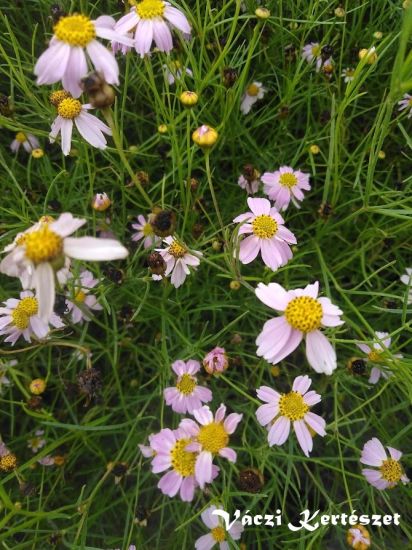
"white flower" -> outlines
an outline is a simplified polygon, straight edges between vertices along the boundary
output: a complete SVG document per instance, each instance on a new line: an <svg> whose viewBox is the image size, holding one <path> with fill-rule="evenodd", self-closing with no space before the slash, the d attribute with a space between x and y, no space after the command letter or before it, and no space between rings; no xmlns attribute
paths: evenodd
<svg viewBox="0 0 412 550"><path fill-rule="evenodd" d="M320 72L319 71L322 65L321 47L319 43L310 42L312 43L306 44L303 48L302 52L302 56L309 64L316 60L316 72Z"/></svg>
<svg viewBox="0 0 412 550"><path fill-rule="evenodd" d="M227 531L220 516L219 516L213 512L217 510L224 510L221 506L212 505L202 512L201 517L203 522L210 531L208 534L202 536L195 541L195 550L211 550L217 543L220 550L229 550L229 545L227 539L239 540L244 529L242 523L235 520Z"/></svg>
<svg viewBox="0 0 412 550"><path fill-rule="evenodd" d="M161 242L161 238L156 235L153 230L153 226L147 221L143 215L138 215L137 218L138 223L132 224L132 228L137 230L132 236L132 240L135 241L143 240L143 245L145 249L149 248Z"/></svg>
<svg viewBox="0 0 412 550"><path fill-rule="evenodd" d="M73 300L66 299L67 310L71 313L72 323L81 323L85 320L88 321L92 318L91 310L98 311L104 309L97 301L97 299L94 295L89 293L91 289L95 287L99 282L99 280L94 278L92 273L85 269L80 275L79 279L75 284Z"/></svg>
<svg viewBox="0 0 412 550"><path fill-rule="evenodd" d="M240 109L243 114L248 114L250 111L252 106L259 100L263 98L266 92L266 88L264 88L261 82L255 81L247 87L246 91L243 96L241 101L241 105Z"/></svg>
<svg viewBox="0 0 412 550"><path fill-rule="evenodd" d="M389 378L392 374L391 370L387 368L386 362L390 362L389 358L385 359L385 352L390 348L391 342L391 338L387 332L383 332L375 331L375 340L371 346L363 343L357 343L358 348L368 356L369 361L370 361L376 365L371 370L371 374L368 382L375 385L379 380L381 376L385 379ZM396 354L392 357L399 358L403 358L402 354Z"/></svg>
<svg viewBox="0 0 412 550"><path fill-rule="evenodd" d="M32 450L33 453L35 453L39 450L44 447L46 443L46 439L42 437L44 434L44 430L39 430L35 431L34 437L29 439L28 442L28 448Z"/></svg>
<svg viewBox="0 0 412 550"><path fill-rule="evenodd" d="M31 153L33 149L39 148L40 144L37 138L33 135L29 133L26 134L22 132L18 132L15 136L15 138L10 145L10 149L15 153L17 153L22 145L26 153Z"/></svg>
<svg viewBox="0 0 412 550"><path fill-rule="evenodd" d="M55 298L55 274L65 263L67 257L88 261L106 261L126 258L129 252L117 241L113 239L101 239L87 236L78 238L70 237L74 232L86 223L85 219L76 218L70 213L64 213L55 221L43 221L39 222L20 235L14 242L4 250L10 253L0 262L0 272L13 277L19 277L24 288L35 288L39 307L39 316L45 323L49 320L53 310Z"/></svg>
<svg viewBox="0 0 412 550"><path fill-rule="evenodd" d="M353 81L354 79L354 74L355 70L352 68L347 68L342 71L341 76L344 80L345 83L349 83Z"/></svg>
<svg viewBox="0 0 412 550"><path fill-rule="evenodd" d="M407 303L412 305L412 268L406 268L406 272L400 277L400 281L403 283L408 286L408 299ZM411 112L412 114L412 109Z"/></svg>
<svg viewBox="0 0 412 550"><path fill-rule="evenodd" d="M164 238L164 242L168 245L166 249L156 249L163 257L166 263L166 270L165 275L166 277L171 274L171 283L177 288L181 286L190 272L189 265L194 269L196 269L200 263L201 252L197 251L191 251L183 244L182 244L172 237L171 236Z"/></svg>

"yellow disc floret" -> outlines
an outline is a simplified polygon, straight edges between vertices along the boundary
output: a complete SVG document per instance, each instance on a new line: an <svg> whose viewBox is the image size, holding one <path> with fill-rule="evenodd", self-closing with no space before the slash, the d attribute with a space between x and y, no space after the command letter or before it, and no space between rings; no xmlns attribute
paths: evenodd
<svg viewBox="0 0 412 550"><path fill-rule="evenodd" d="M61 17L58 22L54 27L54 33L57 39L72 46L86 47L96 36L96 32L94 24L87 16L80 14L76 14L71 16Z"/></svg>
<svg viewBox="0 0 412 550"><path fill-rule="evenodd" d="M290 188L294 187L298 182L298 180L294 173L287 172L286 173L282 173L279 178L279 182L282 186Z"/></svg>
<svg viewBox="0 0 412 550"><path fill-rule="evenodd" d="M22 299L21 300L16 308L20 309L23 312L30 317L31 316L36 315L38 312L38 302L36 298L34 297L26 297Z"/></svg>
<svg viewBox="0 0 412 550"><path fill-rule="evenodd" d="M77 117L81 113L82 107L81 103L78 99L70 98L66 98L59 103L57 107L58 114L62 117L68 119L72 119Z"/></svg>
<svg viewBox="0 0 412 550"><path fill-rule="evenodd" d="M186 373L181 376L179 381L177 382L176 386L179 392L186 396L192 394L192 393L196 386L196 379L192 376Z"/></svg>
<svg viewBox="0 0 412 550"><path fill-rule="evenodd" d="M318 300L308 296L300 296L290 301L287 306L285 312L285 316L288 323L295 329L305 333L317 330L321 325L321 321L323 314L322 306Z"/></svg>
<svg viewBox="0 0 412 550"><path fill-rule="evenodd" d="M63 248L63 239L49 228L48 225L42 225L40 229L25 234L24 242L25 250L25 254L27 258L36 264L44 262L49 262L58 258L62 254Z"/></svg>
<svg viewBox="0 0 412 550"><path fill-rule="evenodd" d="M70 92L63 90L56 90L58 91L51 92L49 96L49 100L52 105L56 107L57 107L62 100L72 97L70 93Z"/></svg>
<svg viewBox="0 0 412 550"><path fill-rule="evenodd" d="M22 132L18 132L15 136L15 138L19 143L23 143L28 140L27 139L26 135Z"/></svg>
<svg viewBox="0 0 412 550"><path fill-rule="evenodd" d="M276 221L272 217L268 215L258 215L252 222L252 229L254 234L258 237L264 239L269 239L273 237L276 233L278 229L278 225Z"/></svg>
<svg viewBox="0 0 412 550"><path fill-rule="evenodd" d="M254 83L253 83L247 87L247 95L254 97L256 97L258 94L260 90L259 86Z"/></svg>
<svg viewBox="0 0 412 550"><path fill-rule="evenodd" d="M196 458L196 453L191 452L184 450L191 441L190 439L179 439L176 443L171 451L171 460L173 469L179 474L183 477L187 477L194 474Z"/></svg>
<svg viewBox="0 0 412 550"><path fill-rule="evenodd" d="M384 461L380 467L380 469L383 479L391 483L397 483L401 478L403 474L402 468L398 461L391 458Z"/></svg>
<svg viewBox="0 0 412 550"><path fill-rule="evenodd" d="M29 322L29 316L23 311L17 307L11 312L12 322L13 326L20 330L24 330L28 328Z"/></svg>
<svg viewBox="0 0 412 550"><path fill-rule="evenodd" d="M174 240L169 247L168 252L177 259L180 258L184 257L187 251L186 247L182 245L175 240Z"/></svg>
<svg viewBox="0 0 412 550"><path fill-rule="evenodd" d="M140 18L145 19L151 19L161 17L163 16L165 7L165 3L161 0L144 0L138 3L132 2L136 7L136 11Z"/></svg>
<svg viewBox="0 0 412 550"><path fill-rule="evenodd" d="M85 301L86 297L87 296L85 292L84 293L81 289L76 292L74 300L76 301L74 302L82 303Z"/></svg>
<svg viewBox="0 0 412 550"><path fill-rule="evenodd" d="M213 538L216 542L222 542L226 540L226 532L224 528L220 526L211 529L211 534Z"/></svg>
<svg viewBox="0 0 412 550"><path fill-rule="evenodd" d="M281 415L287 418L292 421L302 420L307 412L309 411L309 406L304 402L303 395L296 391L292 391L286 394L282 394L279 400L279 410Z"/></svg>
<svg viewBox="0 0 412 550"><path fill-rule="evenodd" d="M378 351L374 349L373 349L369 352L368 357L368 359L373 362L380 362L382 361L381 352Z"/></svg>
<svg viewBox="0 0 412 550"><path fill-rule="evenodd" d="M15 469L17 465L17 459L15 455L11 453L5 455L0 458L0 470L7 472Z"/></svg>
<svg viewBox="0 0 412 550"><path fill-rule="evenodd" d="M199 433L197 437L198 441L202 446L205 451L210 452L215 454L225 447L226 447L229 440L229 437L221 422L211 422L211 423L200 427Z"/></svg>

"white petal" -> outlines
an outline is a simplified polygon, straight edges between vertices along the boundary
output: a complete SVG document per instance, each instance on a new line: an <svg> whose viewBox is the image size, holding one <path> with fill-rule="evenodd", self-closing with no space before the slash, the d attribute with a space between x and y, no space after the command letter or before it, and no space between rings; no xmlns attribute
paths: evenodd
<svg viewBox="0 0 412 550"><path fill-rule="evenodd" d="M120 242L113 239L107 239L90 237L70 238L71 237L64 239L64 253L69 257L82 260L99 261L104 261L122 259L126 258L128 255L128 251Z"/></svg>

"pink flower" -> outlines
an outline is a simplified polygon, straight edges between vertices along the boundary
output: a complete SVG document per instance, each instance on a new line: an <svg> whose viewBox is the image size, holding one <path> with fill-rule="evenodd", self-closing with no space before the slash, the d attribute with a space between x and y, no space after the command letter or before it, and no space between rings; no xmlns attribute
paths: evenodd
<svg viewBox="0 0 412 550"><path fill-rule="evenodd" d="M178 375L176 387L169 387L164 390L164 396L166 404L171 407L176 413L187 413L192 414L194 410L200 408L203 404L212 400L212 393L210 389L203 387L197 385L197 379L194 375L200 370L200 362L193 360L186 361L178 360L172 364L173 371Z"/></svg>
<svg viewBox="0 0 412 550"><path fill-rule="evenodd" d="M186 16L178 9L171 6L170 3L162 0L143 0L134 5L131 9L129 13L122 17L115 25L115 31L123 35L128 32L134 29L134 46L137 52L142 57L150 52L152 42L154 41L158 49L163 52L170 52L173 48L173 42L171 28L175 28L185 34L190 34L191 28Z"/></svg>
<svg viewBox="0 0 412 550"><path fill-rule="evenodd" d="M258 178L251 181L250 181L242 174L241 174L238 179L238 184L241 188L246 190L247 194L254 194L258 191L259 187L260 181Z"/></svg>
<svg viewBox="0 0 412 550"><path fill-rule="evenodd" d="M207 353L203 360L203 365L205 369L208 374L218 374L224 372L228 367L229 363L227 355L225 349L220 347L216 347Z"/></svg>
<svg viewBox="0 0 412 550"><path fill-rule="evenodd" d="M312 42L305 45L302 50L302 58L309 63L316 61L316 72L320 72L319 71L322 65L322 61L321 48L320 43Z"/></svg>
<svg viewBox="0 0 412 550"><path fill-rule="evenodd" d="M371 347L363 343L357 343L358 348L362 350L367 355L369 360L373 363L380 363L385 362L385 358L383 357L390 346L391 340L388 333L384 332L379 332L375 332L375 336L378 341L374 342ZM381 376L386 379L390 377L393 373L384 365L379 367L377 366L372 367L369 383L376 384L379 380ZM403 358L402 354L395 354L394 358ZM387 361L391 361L388 357Z"/></svg>
<svg viewBox="0 0 412 550"><path fill-rule="evenodd" d="M239 253L239 260L244 264L248 264L254 260L257 256L260 253L265 264L274 271L288 262L293 257L289 244L296 244L296 239L293 233L284 226L284 221L282 217L275 208L272 208L269 200L262 198L252 198L248 197L247 201L251 211L237 216L233 221L236 223L243 223L238 232L238 235L252 234L240 242Z"/></svg>
<svg viewBox="0 0 412 550"><path fill-rule="evenodd" d="M266 305L280 312L285 312L282 316L271 319L265 323L262 331L255 341L258 346L257 355L265 358L268 362L276 364L293 352L305 336L306 342L306 355L309 363L316 372L330 375L337 366L336 353L329 341L320 331L320 327L336 327L345 323L339 318L343 313L338 307L332 304L329 298L323 297L318 298L319 282L307 285L304 289L296 289L287 291L280 285L276 283L265 284L259 283L255 291L258 298Z"/></svg>
<svg viewBox="0 0 412 550"><path fill-rule="evenodd" d="M302 201L304 197L303 190L310 190L309 178L309 174L304 173L299 170L296 171L292 168L288 166L281 166L276 172L266 172L260 177L264 185L264 191L270 199L275 201L275 207L279 210L286 210L291 200L296 207L300 208L298 201Z"/></svg>
<svg viewBox="0 0 412 550"><path fill-rule="evenodd" d="M52 84L61 81L64 89L68 91L76 98L80 96L82 92L79 81L89 73L88 62L89 58L97 71L102 72L106 83L119 85L119 71L117 63L113 54L94 38L98 37L132 45L131 39L121 35L110 27L109 16L102 16L93 21L83 14L75 14L61 17L54 27L54 35L47 50L40 56L33 71L37 77L37 85Z"/></svg>
<svg viewBox="0 0 412 550"><path fill-rule="evenodd" d="M26 153L31 153L33 149L39 148L40 146L38 139L33 135L29 133L18 132L15 137L10 146L11 152L17 153L22 145Z"/></svg>
<svg viewBox="0 0 412 550"><path fill-rule="evenodd" d="M408 478L405 474L402 467L399 462L403 453L387 445L390 457L388 457L383 445L377 438L373 438L364 444L360 461L363 464L372 466L379 469L363 469L362 473L370 484L380 490L395 487L400 480L405 484L409 482Z"/></svg>
<svg viewBox="0 0 412 550"><path fill-rule="evenodd" d="M326 436L324 419L318 415L310 412L310 408L321 401L321 396L312 390L307 392L312 382L308 375L295 377L291 392L284 394L280 394L271 388L264 385L257 389L257 396L266 403L259 407L256 412L257 421L263 426L267 426L268 432L268 441L270 446L283 444L289 436L291 423L293 421L293 427L300 446L307 457L313 448L313 440L309 428L322 436Z"/></svg>
<svg viewBox="0 0 412 550"><path fill-rule="evenodd" d="M99 282L99 280L94 278L92 273L85 269L80 275L79 280L75 283L73 295L73 300L66 299L66 303L68 310L71 314L72 322L76 324L84 321L90 321L92 317L92 310L99 311L104 308L97 302L97 298L92 294L90 294L90 290L96 286Z"/></svg>
<svg viewBox="0 0 412 550"><path fill-rule="evenodd" d="M404 94L403 99L398 102L399 109L397 110L401 111L404 110L408 110L408 118L412 118L412 96L409 94Z"/></svg>
<svg viewBox="0 0 412 550"><path fill-rule="evenodd" d="M197 251L190 251L186 246L170 236L169 236L164 239L164 243L168 245L165 249L156 249L163 257L166 263L166 269L165 276L171 275L171 282L176 289L184 283L186 276L190 274L189 266L196 269L200 263L201 252Z"/></svg>
<svg viewBox="0 0 412 550"><path fill-rule="evenodd" d="M229 539L239 540L244 529L242 523L235 520L227 531L225 525L219 515L214 512L217 510L223 510L222 506L212 505L202 512L201 517L204 524L210 529L210 533L202 536L195 541L195 550L209 550L219 543L220 550L229 550L229 546L226 540L228 540L227 534L229 534Z"/></svg>
<svg viewBox="0 0 412 550"><path fill-rule="evenodd" d="M187 446L187 450L199 453L196 457L195 470L195 478L203 490L204 485L211 482L213 478L213 459L217 455L227 459L231 462L236 462L237 456L236 452L227 446L229 442L229 436L233 434L242 418L242 414L233 413L228 415L225 420L226 408L222 403L213 416L209 406L204 406L194 411L193 414L198 423L190 419L183 419L179 425L179 427L187 431L195 441Z"/></svg>
<svg viewBox="0 0 412 550"><path fill-rule="evenodd" d="M147 221L143 215L137 216L138 223L132 224L132 228L138 231L132 235L132 240L135 241L143 240L143 245L145 249L149 248L161 242L161 238L155 235L152 225Z"/></svg>

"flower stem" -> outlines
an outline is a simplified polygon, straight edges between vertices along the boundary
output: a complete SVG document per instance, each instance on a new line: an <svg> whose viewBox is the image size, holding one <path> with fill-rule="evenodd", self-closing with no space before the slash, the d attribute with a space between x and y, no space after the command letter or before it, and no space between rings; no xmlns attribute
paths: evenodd
<svg viewBox="0 0 412 550"><path fill-rule="evenodd" d="M223 221L218 204L213 185L211 174L210 166L209 151L205 151L205 155L206 171L209 187L213 202L216 213L218 218L222 233L224 232L224 226Z"/></svg>

